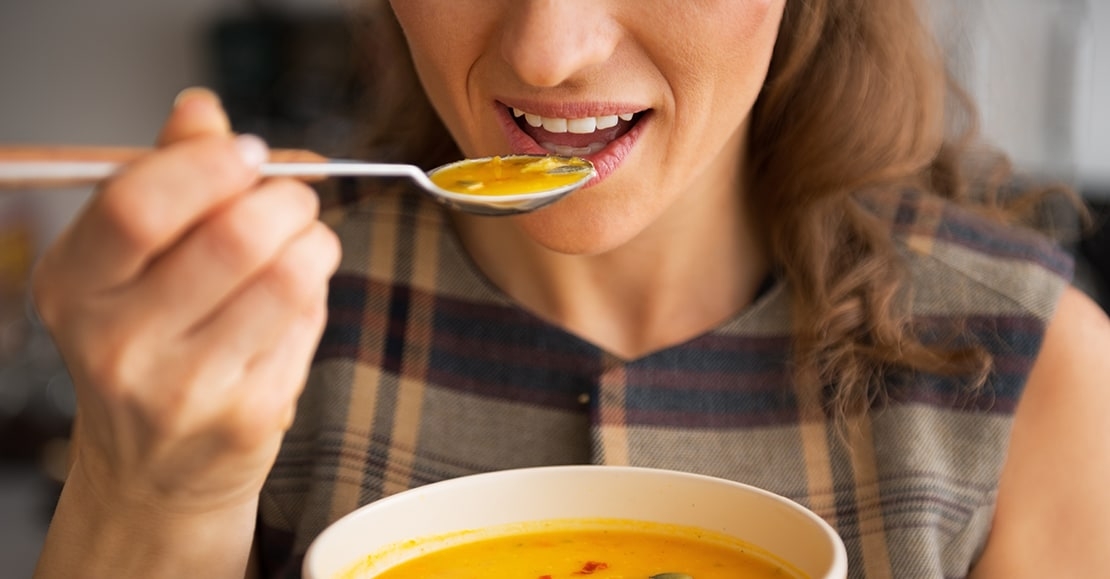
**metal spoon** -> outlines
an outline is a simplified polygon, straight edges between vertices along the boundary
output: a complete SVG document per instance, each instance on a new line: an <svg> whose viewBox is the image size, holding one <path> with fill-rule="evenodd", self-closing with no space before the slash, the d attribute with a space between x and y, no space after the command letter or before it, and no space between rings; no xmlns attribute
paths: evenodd
<svg viewBox="0 0 1110 579"><path fill-rule="evenodd" d="M588 161L577 158L524 155L464 160L442 166L426 173L415 165L364 162L338 159L327 159L310 151L278 150L273 152L272 161L259 168L262 175L268 177L280 176L313 179L342 176L355 177L408 177L440 203L461 211L484 215L505 215L529 212L549 204L580 188L597 173ZM150 151L142 149L90 147L0 147L0 189L28 189L92 184L112 176L126 163ZM515 159L545 160L543 173L568 177L561 186L521 193L498 194L494 195L446 189L433 182L430 176L465 165L480 168L481 164L506 162Z"/></svg>

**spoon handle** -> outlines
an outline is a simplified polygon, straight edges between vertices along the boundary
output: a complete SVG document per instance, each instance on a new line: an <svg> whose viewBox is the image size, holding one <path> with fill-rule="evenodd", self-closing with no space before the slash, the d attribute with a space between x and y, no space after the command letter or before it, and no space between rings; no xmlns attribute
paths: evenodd
<svg viewBox="0 0 1110 579"><path fill-rule="evenodd" d="M90 185L111 176L123 165L151 152L151 149L123 147L41 146L0 146L0 190L13 189L20 190ZM261 167L260 172L265 177L283 176L296 177L311 181L331 176L388 176L423 177L423 172L415 166L407 165L331 160L311 151L292 149L277 149L272 151L270 161Z"/></svg>

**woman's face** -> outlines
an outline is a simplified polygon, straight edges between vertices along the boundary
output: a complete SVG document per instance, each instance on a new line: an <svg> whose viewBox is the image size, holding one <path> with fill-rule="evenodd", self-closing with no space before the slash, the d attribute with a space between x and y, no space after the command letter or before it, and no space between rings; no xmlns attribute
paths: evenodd
<svg viewBox="0 0 1110 579"><path fill-rule="evenodd" d="M742 160L746 120L765 78L786 0L390 0L408 41L418 74L431 101L466 157L479 157L513 153L552 153L584 156L596 164L600 177L590 186L541 211L513 218L530 237L556 251L591 254L614 248L640 234L663 215L706 197L737 194L734 171Z"/></svg>

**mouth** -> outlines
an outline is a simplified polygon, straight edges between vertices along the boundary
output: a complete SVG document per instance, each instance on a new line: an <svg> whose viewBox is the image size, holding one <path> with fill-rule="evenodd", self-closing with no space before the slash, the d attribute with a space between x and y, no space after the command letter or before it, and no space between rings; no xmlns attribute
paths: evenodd
<svg viewBox="0 0 1110 579"><path fill-rule="evenodd" d="M624 106L564 106L556 107L533 104L512 106L498 102L497 109L514 154L548 154L586 158L593 163L598 175L590 184L599 182L614 172L631 151L644 129L651 110Z"/></svg>

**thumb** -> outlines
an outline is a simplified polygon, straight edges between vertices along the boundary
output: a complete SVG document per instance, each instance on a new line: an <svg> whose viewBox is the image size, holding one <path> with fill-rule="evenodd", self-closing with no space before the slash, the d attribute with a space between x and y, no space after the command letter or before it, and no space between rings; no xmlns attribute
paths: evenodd
<svg viewBox="0 0 1110 579"><path fill-rule="evenodd" d="M174 107L159 135L156 145L163 147L183 140L206 135L230 135L231 131L230 122L216 94L205 88L195 87L183 90L174 101Z"/></svg>

